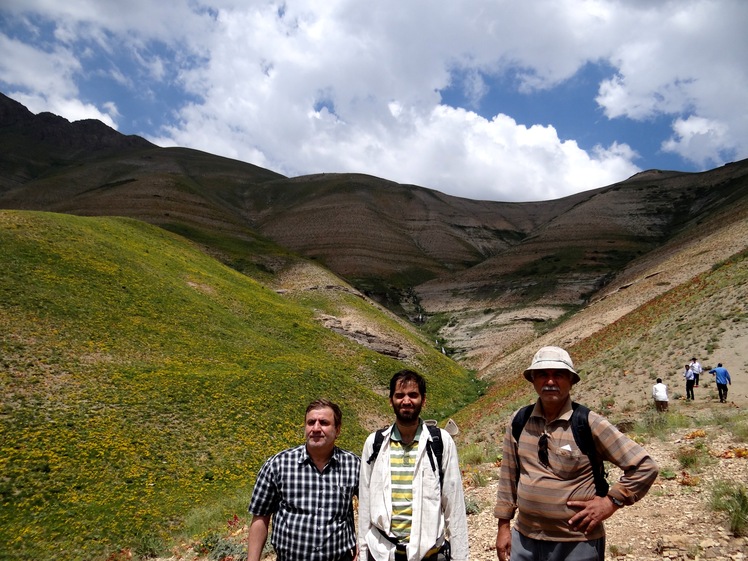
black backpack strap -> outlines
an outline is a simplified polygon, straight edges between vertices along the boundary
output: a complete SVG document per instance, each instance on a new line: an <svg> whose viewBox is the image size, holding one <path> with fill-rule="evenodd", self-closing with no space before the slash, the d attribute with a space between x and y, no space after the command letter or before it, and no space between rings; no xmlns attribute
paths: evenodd
<svg viewBox="0 0 748 561"><path fill-rule="evenodd" d="M572 430L575 441L581 452L585 454L588 458L592 467L596 491L596 495L601 496L607 496L609 488L603 461L599 457L596 451L589 423L589 409L583 405L573 402L572 405L573 411L571 419Z"/></svg>
<svg viewBox="0 0 748 561"><path fill-rule="evenodd" d="M512 420L512 433L515 441L518 442L521 434L531 415L535 404L531 404L520 409Z"/></svg>
<svg viewBox="0 0 748 561"><path fill-rule="evenodd" d="M443 485L443 481L444 477L442 464L443 450L443 442L440 429L435 426L427 425L431 438L426 445L427 454L433 471L439 473L440 486ZM376 431L371 454L366 463L371 465L376 459L381 449L384 439L384 431L387 429L380 429Z"/></svg>
<svg viewBox="0 0 748 561"><path fill-rule="evenodd" d="M371 455L367 461L367 464L371 465L376 459L378 455L384 440L383 432L387 429L380 429L376 431Z"/></svg>
<svg viewBox="0 0 748 561"><path fill-rule="evenodd" d="M521 434L531 415L534 408L534 403L521 408L514 417L512 421L512 434L516 443L518 444ZM520 473L520 465L519 460L517 457L516 468L516 473L515 480L517 484L519 483Z"/></svg>
<svg viewBox="0 0 748 561"><path fill-rule="evenodd" d="M429 431L431 436L431 440L427 441L427 452L432 469L436 472L438 467L440 486L443 486L443 481L444 477L442 464L443 450L443 442L440 429L437 426L427 425ZM435 467L434 455L436 459L436 465Z"/></svg>

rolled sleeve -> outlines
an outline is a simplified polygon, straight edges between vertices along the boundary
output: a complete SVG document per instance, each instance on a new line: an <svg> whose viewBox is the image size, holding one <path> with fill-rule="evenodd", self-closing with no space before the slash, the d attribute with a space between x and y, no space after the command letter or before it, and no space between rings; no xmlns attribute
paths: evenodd
<svg viewBox="0 0 748 561"><path fill-rule="evenodd" d="M503 519L510 520L514 517L517 507L517 477L518 465L517 448L511 430L511 419L505 431L502 450L502 459L500 469L500 476L497 493L497 500L494 509L494 516L498 519Z"/></svg>
<svg viewBox="0 0 748 561"><path fill-rule="evenodd" d="M645 496L658 476L659 470L658 466L645 449L622 433L606 419L597 413L590 412L590 425L597 450L603 459L619 467L623 472L619 481L612 485L609 491L610 495L627 505L631 505L640 500Z"/></svg>

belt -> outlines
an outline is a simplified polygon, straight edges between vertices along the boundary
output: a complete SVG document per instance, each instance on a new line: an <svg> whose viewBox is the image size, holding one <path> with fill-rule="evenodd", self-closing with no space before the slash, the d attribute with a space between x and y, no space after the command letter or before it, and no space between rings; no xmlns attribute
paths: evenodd
<svg viewBox="0 0 748 561"><path fill-rule="evenodd" d="M380 534L383 537L391 543L397 546L402 544L401 540L398 538L389 535L384 531L375 525L374 527ZM403 549L406 546L402 545Z"/></svg>
<svg viewBox="0 0 748 561"><path fill-rule="evenodd" d="M383 538L395 545L395 561L407 561L406 550L406 544L398 538L389 535L376 526L374 526ZM439 550L439 547L433 547L427 553L422 561L436 561Z"/></svg>

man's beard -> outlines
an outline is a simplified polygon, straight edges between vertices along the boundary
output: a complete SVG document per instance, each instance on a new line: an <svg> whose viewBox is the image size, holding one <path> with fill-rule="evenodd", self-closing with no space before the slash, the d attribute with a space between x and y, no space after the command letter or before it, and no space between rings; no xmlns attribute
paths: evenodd
<svg viewBox="0 0 748 561"><path fill-rule="evenodd" d="M421 411L421 407L412 406L414 407L404 410L401 408L395 410L396 417L398 421L405 422L411 422L418 419Z"/></svg>

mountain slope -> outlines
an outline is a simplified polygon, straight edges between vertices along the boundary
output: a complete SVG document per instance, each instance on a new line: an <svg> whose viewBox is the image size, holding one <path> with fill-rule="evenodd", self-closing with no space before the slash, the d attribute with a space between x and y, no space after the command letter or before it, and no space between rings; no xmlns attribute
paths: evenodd
<svg viewBox="0 0 748 561"><path fill-rule="evenodd" d="M650 170L621 183L553 201L510 203L464 200L417 186L401 185L361 174L323 174L290 179L252 165L185 149L161 149L111 131L97 135L76 134L75 150L64 141L65 135L89 125L31 113L9 98L0 98L0 144L8 149L0 157L0 208L47 210L86 215L128 216L155 224L188 237L230 266L269 283L276 271L294 261L294 253L312 258L368 295L410 319L432 318L427 327L456 358L481 371L494 361L592 301L629 266L658 251L689 230L695 237L708 224L726 228L736 215L721 221L715 217L731 208L744 209L748 193L748 161L697 174ZM14 166L23 164L34 167L34 174L17 174ZM44 133L26 134L26 128Z"/></svg>
<svg viewBox="0 0 748 561"><path fill-rule="evenodd" d="M645 412L653 375L672 374L686 356L748 367L745 325L745 249L748 242L748 161L697 174L649 171L616 185L554 201L509 204L466 200L358 174L331 174L290 179L252 165L182 148L162 149L94 123L71 123L49 115L32 115L10 99L0 100L0 208L47 210L82 216L126 216L161 227L134 221L0 210L1 423L3 450L0 460L0 546L18 559L103 556L135 541L167 541L213 503L220 521L246 508L246 492L261 460L273 451L299 441L299 407L322 392L345 404L344 447L359 449L364 434L388 420L385 381L404 364L429 376L428 416L442 418L460 409L461 445L473 440L495 445L510 409L531 397L520 373L540 344L568 346L584 375L578 398L621 419ZM410 318L426 313L428 337L364 296L366 292ZM466 365L493 383L486 395L472 405L483 387L468 377ZM434 348L434 338L457 359L454 363Z"/></svg>
<svg viewBox="0 0 748 561"><path fill-rule="evenodd" d="M0 550L7 559L77 559L102 557L145 536L170 541L197 511L219 504L219 520L244 510L253 478L267 454L298 443L305 404L320 396L339 401L346 417L341 445L360 450L365 435L387 418L385 395L390 375L405 365L423 372L429 380L430 412L445 416L475 398L478 387L464 369L431 347L415 331L338 281L338 290L311 292L290 285L283 295L224 266L182 238L141 222L116 218L84 218L59 214L1 211L0 216L0 437ZM364 318L389 340L399 339L403 351L395 357L371 350L325 327L323 313Z"/></svg>
<svg viewBox="0 0 748 561"><path fill-rule="evenodd" d="M683 271L675 271L677 282L682 282L747 246L748 238L744 234L748 211L748 160L700 174L645 173L615 186L590 192L588 198L558 216L518 244L499 255L468 270L422 284L417 289L425 309L449 316L451 324L440 332L452 344L457 358L478 370L491 369L490 364L564 321L568 316L623 286L667 268L666 259L678 253L687 251L693 260L682 262ZM712 244L710 252L702 257L696 249L704 239L721 235L722 244ZM654 292L631 291L630 297L655 297L665 286ZM604 320L591 325L605 325Z"/></svg>

